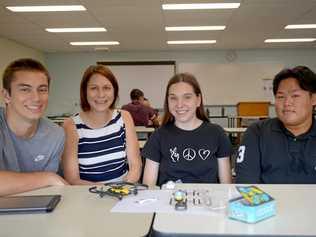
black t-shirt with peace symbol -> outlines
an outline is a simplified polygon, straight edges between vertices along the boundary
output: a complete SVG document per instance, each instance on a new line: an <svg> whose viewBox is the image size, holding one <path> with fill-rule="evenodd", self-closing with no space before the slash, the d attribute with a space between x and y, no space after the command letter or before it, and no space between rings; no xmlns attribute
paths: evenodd
<svg viewBox="0 0 316 237"><path fill-rule="evenodd" d="M168 124L161 127L154 132L146 143L142 153L143 157L154 161L160 163L159 170L158 185L161 185L170 180L175 181L180 181L184 183L218 183L218 159L230 156L231 150L231 145L229 140L223 129L218 125L207 122L203 122L198 128L189 131L180 129L173 124Z"/></svg>

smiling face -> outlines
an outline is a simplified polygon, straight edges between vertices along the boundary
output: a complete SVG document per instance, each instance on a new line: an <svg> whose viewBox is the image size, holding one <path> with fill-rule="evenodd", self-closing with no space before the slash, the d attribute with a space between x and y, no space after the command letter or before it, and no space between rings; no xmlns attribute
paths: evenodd
<svg viewBox="0 0 316 237"><path fill-rule="evenodd" d="M14 78L11 83L11 88L10 92L4 89L3 91L4 99L8 113L8 119L16 121L32 122L36 121L43 116L48 103L48 81L47 77L44 73L37 71L18 71L14 73Z"/></svg>
<svg viewBox="0 0 316 237"><path fill-rule="evenodd" d="M92 111L99 112L103 112L109 109L114 99L114 90L113 86L109 80L101 74L97 73L98 74L93 74L90 78L87 85L87 100L90 106L91 110Z"/></svg>
<svg viewBox="0 0 316 237"><path fill-rule="evenodd" d="M168 105L170 113L174 116L175 121L175 125L181 128L189 127L193 124L198 120L196 113L197 108L201 105L201 99L200 95L196 95L191 85L187 83L183 82L177 82L179 83L172 84L169 89L168 96Z"/></svg>
<svg viewBox="0 0 316 237"><path fill-rule="evenodd" d="M275 98L275 107L278 118L282 121L285 127L291 131L296 130L300 130L305 133L310 127L312 123L312 114L313 108L316 104L316 94L312 95L311 93L300 88L299 84L295 78L289 78L280 82Z"/></svg>

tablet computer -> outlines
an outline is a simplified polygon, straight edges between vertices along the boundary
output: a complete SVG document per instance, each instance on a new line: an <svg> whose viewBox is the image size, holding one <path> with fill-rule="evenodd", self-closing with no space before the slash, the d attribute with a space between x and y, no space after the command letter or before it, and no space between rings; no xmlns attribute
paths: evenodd
<svg viewBox="0 0 316 237"><path fill-rule="evenodd" d="M4 214L25 213L43 213L52 212L57 205L61 199L61 195L37 195L33 196L16 196L4 197L0 197L0 214Z"/></svg>

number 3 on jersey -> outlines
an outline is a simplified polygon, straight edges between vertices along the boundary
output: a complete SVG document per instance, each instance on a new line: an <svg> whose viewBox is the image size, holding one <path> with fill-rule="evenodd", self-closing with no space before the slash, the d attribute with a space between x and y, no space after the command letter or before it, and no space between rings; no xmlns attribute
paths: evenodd
<svg viewBox="0 0 316 237"><path fill-rule="evenodd" d="M242 146L240 146L238 150L238 155L236 160L238 164L239 163L243 162L244 158L244 156L246 148L243 144Z"/></svg>

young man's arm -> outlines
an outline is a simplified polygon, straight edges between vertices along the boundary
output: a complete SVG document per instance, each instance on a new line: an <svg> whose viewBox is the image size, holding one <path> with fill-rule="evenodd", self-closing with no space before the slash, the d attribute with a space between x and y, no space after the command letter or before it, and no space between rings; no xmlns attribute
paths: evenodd
<svg viewBox="0 0 316 237"><path fill-rule="evenodd" d="M24 173L8 171L0 171L0 196L8 195L23 192L29 191L49 186L58 185L63 185L67 184L62 178L54 173L50 172L36 172Z"/></svg>

